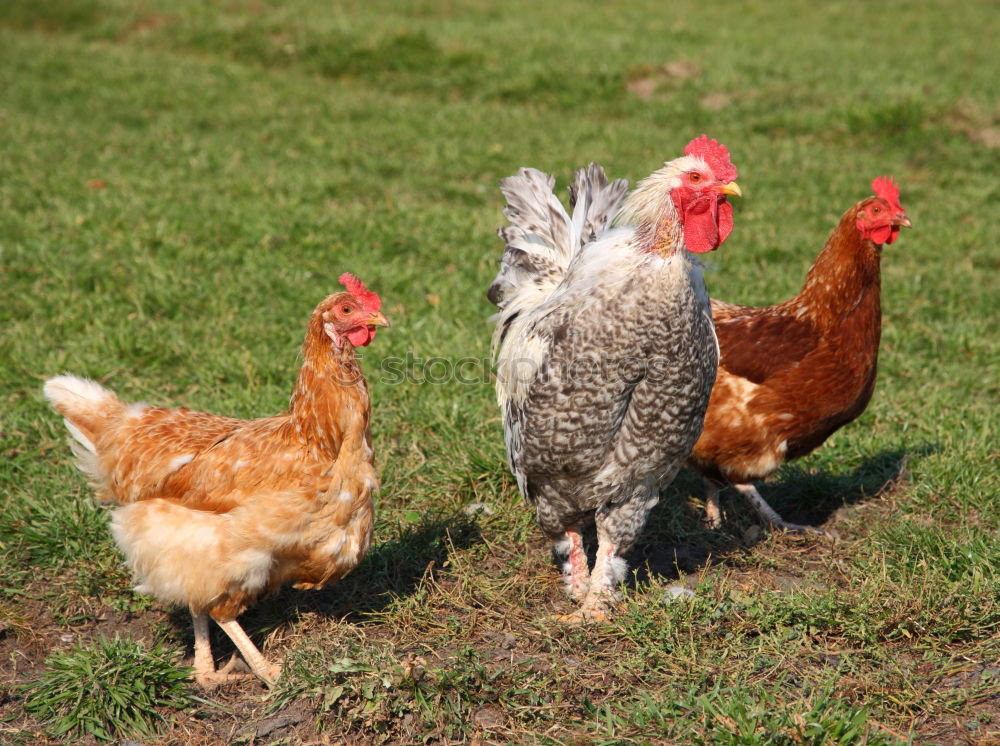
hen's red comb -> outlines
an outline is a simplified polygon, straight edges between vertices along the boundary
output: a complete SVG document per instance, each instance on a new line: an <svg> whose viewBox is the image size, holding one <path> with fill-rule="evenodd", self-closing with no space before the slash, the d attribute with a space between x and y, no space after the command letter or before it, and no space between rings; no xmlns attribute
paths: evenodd
<svg viewBox="0 0 1000 746"><path fill-rule="evenodd" d="M894 209L901 212L903 209L899 200L899 189L898 184L894 183L891 176L882 176L873 180L871 186L876 196L886 201Z"/></svg>
<svg viewBox="0 0 1000 746"><path fill-rule="evenodd" d="M736 167L731 163L729 150L715 139L709 139L705 133L698 138L693 139L685 148L684 154L697 156L703 159L711 169L717 179L727 183L736 179L738 174Z"/></svg>
<svg viewBox="0 0 1000 746"><path fill-rule="evenodd" d="M379 311L381 306L381 300L376 293L367 289L361 280L354 275L349 273L343 273L339 278L339 282L346 287L347 291L353 295L360 301L362 306L366 311L373 312Z"/></svg>

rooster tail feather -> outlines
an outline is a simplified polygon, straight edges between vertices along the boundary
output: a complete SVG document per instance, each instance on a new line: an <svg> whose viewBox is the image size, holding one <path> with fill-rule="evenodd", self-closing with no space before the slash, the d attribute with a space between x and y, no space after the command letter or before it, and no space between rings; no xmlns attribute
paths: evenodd
<svg viewBox="0 0 1000 746"><path fill-rule="evenodd" d="M593 241L604 231L612 217L618 212L625 198L628 188L628 180L618 179L609 184L603 167L593 162L584 169L577 170L570 186L570 203L573 214L573 239L574 252L584 245Z"/></svg>
<svg viewBox="0 0 1000 746"><path fill-rule="evenodd" d="M609 184L603 168L595 162L575 173L570 190L571 218L553 191L554 177L532 168L522 168L514 175L501 180L500 188L507 202L504 213L510 224L497 230L506 245L500 261L500 268L486 295L500 310L495 316L494 352L502 342L511 321L523 312L544 302L560 283L574 255L585 245L601 234L620 207L629 183L621 178Z"/></svg>
<svg viewBox="0 0 1000 746"><path fill-rule="evenodd" d="M502 309L529 285L555 285L564 273L572 253L570 245L571 221L562 204L553 193L554 177L532 168L521 168L516 175L500 180L500 188L507 202L503 212L510 224L498 229L498 235L504 240L506 247L500 261L500 269L488 291L488 299Z"/></svg>
<svg viewBox="0 0 1000 746"><path fill-rule="evenodd" d="M98 452L94 442L105 427L123 413L125 407L115 394L93 381L70 375L52 377L44 384L44 394L56 410L64 416L67 429L72 437L69 442L80 469L93 481L100 480Z"/></svg>

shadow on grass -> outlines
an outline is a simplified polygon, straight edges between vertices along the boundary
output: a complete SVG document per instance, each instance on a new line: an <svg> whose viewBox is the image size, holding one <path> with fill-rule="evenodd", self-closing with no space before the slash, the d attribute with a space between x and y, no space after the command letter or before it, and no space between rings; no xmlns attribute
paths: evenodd
<svg viewBox="0 0 1000 746"><path fill-rule="evenodd" d="M702 505L693 505L686 499L690 495L703 496L702 480L697 473L685 468L661 497L660 503L651 515L642 539L626 556L629 566L635 568L634 583L641 583L653 577L672 580L713 565L726 562L728 558L749 549L765 537L767 528L752 507L732 487L722 491L723 525L717 530L705 527ZM812 473L798 463L785 466L773 481L756 483L765 500L787 521L806 525L823 526L840 508L877 498L905 479L907 458L937 451L938 446L924 445L909 450L895 449L884 451L862 462L857 468L846 474ZM752 530L751 526L759 526L763 531Z"/></svg>
<svg viewBox="0 0 1000 746"><path fill-rule="evenodd" d="M907 462L912 457L922 457L940 450L937 444L923 444L907 450L899 449L888 450L867 459L848 474L810 473L798 462L785 466L780 473L780 480L757 486L765 499L786 519L796 523L819 526L828 521L840 507L858 504L885 494L907 478ZM739 495L730 490L725 495L731 499L742 500Z"/></svg>
<svg viewBox="0 0 1000 746"><path fill-rule="evenodd" d="M398 536L376 544L352 574L320 591L300 591L287 587L248 610L239 620L256 639L306 612L353 622L363 621L366 615L383 610L397 598L414 593L431 568L443 566L452 550L466 548L482 540L477 522L464 516L427 518L423 523L403 529ZM664 493L637 545L626 556L631 572L629 584L641 584L652 578L672 580L727 561L748 550L767 534L750 528L762 524L752 507L732 489L723 492L724 524L717 531L704 526L702 504L689 501L689 495L702 495L701 477L685 468ZM766 499L781 515L794 522L821 526L842 506L857 504L884 494L905 478L906 457L933 452L934 445L907 450L892 449L869 458L848 474L811 473L797 464L784 467L774 481L757 485ZM180 635L192 643L190 618L185 609L171 612L170 619ZM591 560L595 552L596 538L592 524L583 534ZM216 656L232 647L224 635L213 629L213 641L221 643Z"/></svg>
<svg viewBox="0 0 1000 746"><path fill-rule="evenodd" d="M481 540L479 527L475 522L464 516L448 516L426 519L420 524L405 530L400 535L372 547L359 567L345 578L320 591L299 591L290 588L283 590L279 596L286 596L288 602L307 610L327 616L355 620L362 615L382 610L398 597L409 595L417 589L426 573L444 564L452 550L464 549Z"/></svg>
<svg viewBox="0 0 1000 746"><path fill-rule="evenodd" d="M479 526L463 515L426 519L418 525L403 530L400 535L374 545L358 567L346 577L318 591L297 590L287 585L270 597L263 598L238 618L251 637L258 639L306 611L329 617L357 622L369 613L380 611L392 603L395 598L413 593L419 586L426 573L443 564L453 550L465 548L480 540ZM169 622L176 630L179 639L184 639L189 647L194 644L190 612L182 608L169 611ZM213 647L217 661L234 649L227 637L212 625Z"/></svg>

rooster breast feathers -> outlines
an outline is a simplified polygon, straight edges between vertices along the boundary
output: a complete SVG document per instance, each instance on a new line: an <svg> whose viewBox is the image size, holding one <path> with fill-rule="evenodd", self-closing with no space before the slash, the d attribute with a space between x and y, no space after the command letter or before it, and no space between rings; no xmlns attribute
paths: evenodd
<svg viewBox="0 0 1000 746"><path fill-rule="evenodd" d="M671 477L697 436L716 369L717 351L701 271L682 251L666 257L637 248L634 228L605 229L610 219L618 211L627 186L623 181L608 185L602 169L593 165L576 174L572 220L551 192L552 178L528 168L501 183L509 204L505 214L512 223L499 232L508 245L489 295L499 308L494 343L497 354L497 397L504 415L506 443L511 468L528 502L549 504L538 512L546 531L557 532L559 519L548 522L542 512L564 516L591 511L602 504L627 499L636 490L648 491Z"/></svg>
<svg viewBox="0 0 1000 746"><path fill-rule="evenodd" d="M541 306L526 315L514 342L501 352L502 363L498 368L498 389L503 386L505 429L510 465L526 498L566 504L562 513L588 512L605 503L628 499L636 489L650 490L651 484L639 484L650 478L658 485L670 479L700 431L702 406L692 406L692 402L706 404L718 361L705 294L680 292L693 280L700 287L700 274L683 253L667 258L630 251L630 229L613 231L580 252L557 291ZM513 378L501 378L507 370Z"/></svg>

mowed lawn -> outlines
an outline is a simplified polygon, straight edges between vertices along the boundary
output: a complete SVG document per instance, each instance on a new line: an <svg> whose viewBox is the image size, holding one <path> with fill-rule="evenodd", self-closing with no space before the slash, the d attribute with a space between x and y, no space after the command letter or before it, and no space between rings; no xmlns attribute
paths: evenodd
<svg viewBox="0 0 1000 746"><path fill-rule="evenodd" d="M988 744L1000 741L1000 577L998 443L1000 212L1000 15L994 2L662 2L316 1L6 0L0 8L0 740L17 745L131 738L146 744L451 743ZM555 174L562 196L573 169L593 160L635 184L703 131L729 145L743 191L732 237L705 261L711 294L729 301L767 305L793 295L839 217L882 173L895 176L914 226L883 252L883 343L877 391L866 413L810 457L783 468L761 491L785 517L824 525L839 541L761 533L753 510L728 492L722 530L703 527L700 481L685 470L666 493L631 560L637 571L611 623L571 628L550 619L569 610L549 550L505 467L501 424L490 379L487 287L502 247L494 232L502 220L497 180L528 164ZM322 592L281 591L242 617L249 634L285 668L275 692L253 682L202 693L178 678L193 652L188 614L135 594L91 490L73 466L62 422L41 397L43 379L67 371L94 378L129 399L255 418L286 407L308 314L346 270L378 290L393 325L364 350L381 482L374 548L353 575ZM233 648L218 633L215 652L222 661ZM672 599L681 585L696 595Z"/></svg>

